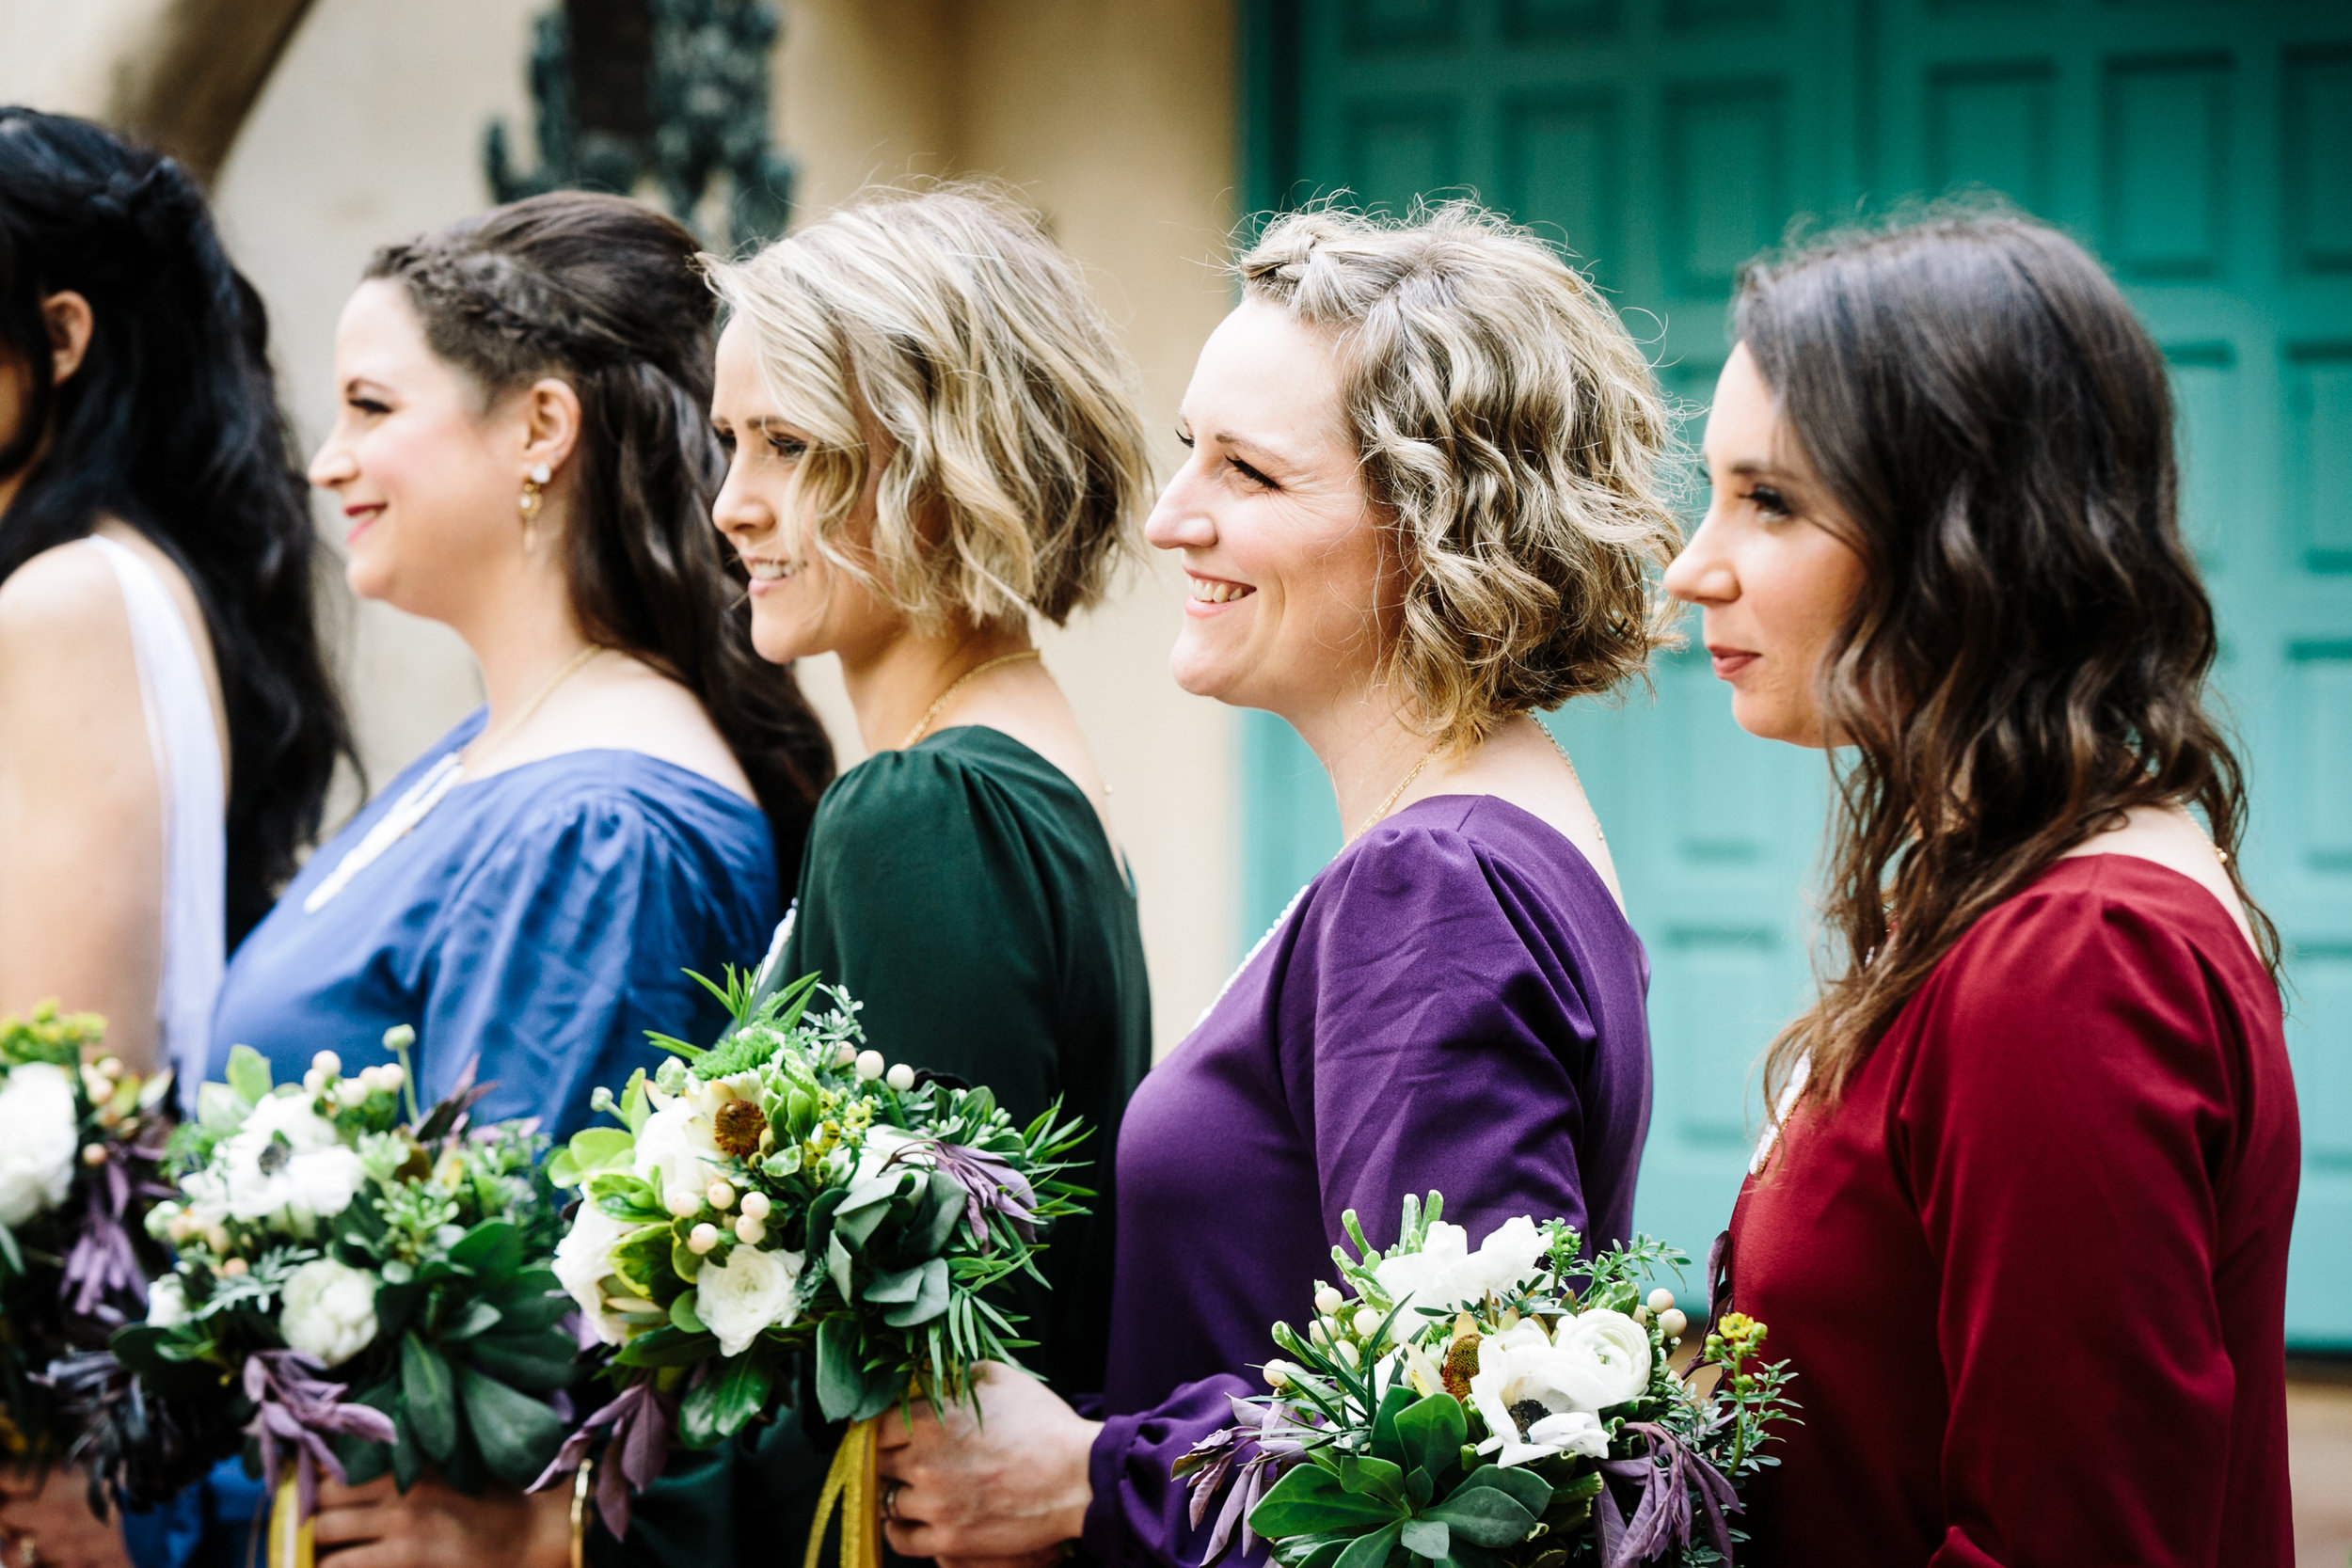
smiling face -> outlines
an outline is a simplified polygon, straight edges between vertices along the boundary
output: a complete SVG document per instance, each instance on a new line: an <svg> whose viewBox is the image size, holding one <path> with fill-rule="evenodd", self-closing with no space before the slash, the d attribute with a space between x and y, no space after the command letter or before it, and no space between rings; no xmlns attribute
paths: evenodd
<svg viewBox="0 0 2352 1568"><path fill-rule="evenodd" d="M1231 314L1205 344L1182 406L1179 433L1191 453L1163 493L1145 529L1152 546L1180 552L1189 587L1184 620L1169 662L1182 689L1232 705L1268 709L1297 722L1361 692L1375 679L1399 598L1398 572L1369 499L1342 407L1342 369L1329 340L1276 304L1250 300Z"/></svg>
<svg viewBox="0 0 2352 1568"><path fill-rule="evenodd" d="M837 568L812 546L807 503L794 493L793 477L810 444L806 435L775 413L761 373L754 330L739 317L728 324L718 343L712 414L713 428L729 457L728 473L712 510L716 524L749 569L753 646L764 658L780 663L828 652L850 652L882 644L902 628L904 618L853 576ZM887 451L877 451L847 524L852 541L872 530ZM866 430L869 449L880 449L887 438L870 423Z"/></svg>
<svg viewBox="0 0 2352 1568"><path fill-rule="evenodd" d="M1866 563L1848 541L1855 531L1799 451L1781 416L1776 398L1743 343L1735 348L1721 375L1703 443L1712 495L1705 522L1664 577L1666 591L1703 609L1703 639L1717 675L1733 687L1733 718L1752 735L1810 747L1833 745L1821 709L1819 679L1824 657L1865 582Z"/></svg>
<svg viewBox="0 0 2352 1568"><path fill-rule="evenodd" d="M378 278L361 283L346 305L336 332L335 376L341 398L337 423L310 464L310 482L336 494L348 524L346 577L353 593L446 623L462 617L469 603L505 577L523 555L523 535L518 502L532 436L524 399L507 399L485 412L475 384L434 354L402 284Z"/></svg>

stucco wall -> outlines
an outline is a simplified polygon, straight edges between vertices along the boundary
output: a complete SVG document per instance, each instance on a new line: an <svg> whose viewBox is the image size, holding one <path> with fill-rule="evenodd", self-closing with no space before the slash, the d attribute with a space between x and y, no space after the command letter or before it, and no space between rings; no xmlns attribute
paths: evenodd
<svg viewBox="0 0 2352 1568"><path fill-rule="evenodd" d="M803 219L870 182L948 173L986 173L1018 184L1093 273L1145 375L1148 420L1168 461L1174 410L1199 343L1226 307L1214 259L1232 221L1232 86L1231 0L787 0L776 103L779 140L798 163ZM225 233L272 308L278 361L301 436L314 441L332 416L332 323L373 245L477 210L487 200L478 166L482 127L501 116L529 147L525 64L533 0L316 0L223 168L215 192ZM1160 1049L1173 1045L1222 980L1234 952L1229 714L1176 691L1164 671L1181 590L1171 571L1153 562L1108 607L1044 641L1049 662L1073 696L1114 788L1113 808L1141 891ZM445 629L372 604L345 610L346 676L369 769L378 785L480 698L465 648ZM0 0L0 97L90 113L108 77L93 55L132 35L159 0ZM835 672L820 659L803 673L850 764L861 754ZM339 540L342 519L322 507L321 529Z"/></svg>

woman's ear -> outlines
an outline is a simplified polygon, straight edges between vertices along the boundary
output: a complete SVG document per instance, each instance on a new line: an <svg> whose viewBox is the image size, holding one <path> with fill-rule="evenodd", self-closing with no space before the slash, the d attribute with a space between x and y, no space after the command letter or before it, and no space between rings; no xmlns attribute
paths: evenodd
<svg viewBox="0 0 2352 1568"><path fill-rule="evenodd" d="M558 475L578 443L582 419L581 404L575 388L563 379L550 377L539 380L521 392L524 443L523 460L527 470L543 466Z"/></svg>
<svg viewBox="0 0 2352 1568"><path fill-rule="evenodd" d="M75 373L84 360L94 328L94 315L87 299L77 292L66 291L46 296L40 307L53 355L51 385L62 385Z"/></svg>

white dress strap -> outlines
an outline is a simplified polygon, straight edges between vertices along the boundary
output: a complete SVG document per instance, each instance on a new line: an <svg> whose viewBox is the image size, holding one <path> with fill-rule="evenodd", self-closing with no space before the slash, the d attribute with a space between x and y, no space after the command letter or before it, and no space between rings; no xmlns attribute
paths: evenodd
<svg viewBox="0 0 2352 1568"><path fill-rule="evenodd" d="M165 580L135 550L100 535L89 539L112 564L125 603L141 685L144 710L162 800L165 849L162 981L158 997L159 1059L175 1069L183 1103L191 1101L209 1051L212 1018L226 962L224 769L213 703L196 641Z"/></svg>

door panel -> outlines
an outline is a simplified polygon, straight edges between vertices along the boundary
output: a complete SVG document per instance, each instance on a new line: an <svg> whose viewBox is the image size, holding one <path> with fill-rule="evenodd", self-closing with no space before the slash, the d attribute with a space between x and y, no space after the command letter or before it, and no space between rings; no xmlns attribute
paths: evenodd
<svg viewBox="0 0 2352 1568"><path fill-rule="evenodd" d="M1543 230L1609 290L1696 423L1724 354L1724 308L1738 267L1803 214L1833 219L1953 187L1988 187L2085 238L2114 269L2169 356L2180 405L2185 522L2222 615L2221 698L2242 739L2256 816L2245 869L2291 949L2290 1022L2308 1152L2290 1291L2290 1333L2303 1342L2352 1343L2352 9L2311 0L1257 0L1252 37L1286 40L1261 76L1258 146L1259 204L1345 188L1372 206L1475 193ZM1608 828L1629 910L1650 953L1658 1097L1636 1223L1700 1252L1726 1215L1756 1116L1751 1065L1809 985L1803 890L1814 872L1826 804L1824 758L1746 737L1694 650L1660 660L1656 696L1553 715ZM1248 928L1253 937L1339 841L1321 771L1283 725L1253 714L1245 749Z"/></svg>

